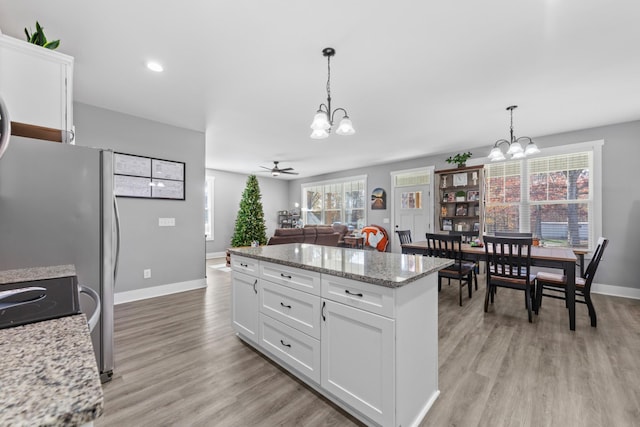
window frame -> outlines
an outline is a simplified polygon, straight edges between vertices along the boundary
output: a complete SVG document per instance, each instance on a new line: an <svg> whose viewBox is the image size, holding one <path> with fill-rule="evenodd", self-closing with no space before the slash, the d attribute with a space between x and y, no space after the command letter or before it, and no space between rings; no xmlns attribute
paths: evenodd
<svg viewBox="0 0 640 427"><path fill-rule="evenodd" d="M363 215L363 224L367 224L367 216L368 212L367 205L367 175L354 176L321 181L312 182L301 184L301 219L305 225L309 224L308 219L308 212L317 212L307 208L307 190L313 190L317 191L318 188L322 188L322 194L320 198L320 216L321 214L320 224L328 224L326 212L340 212L341 223L346 224L345 217L347 211L362 211ZM363 205L361 208L347 207L347 199L346 195L345 184L351 184L355 182L361 182L363 191ZM326 209L325 203L326 201L327 187L334 187L340 185L340 195L341 199L339 208ZM349 192L353 192L353 187L348 185Z"/></svg>
<svg viewBox="0 0 640 427"><path fill-rule="evenodd" d="M208 241L214 241L214 196L215 176L205 176L204 201L205 205L204 208L205 220L204 224L205 228L205 239ZM207 230L207 220L209 225L209 230Z"/></svg>
<svg viewBox="0 0 640 427"><path fill-rule="evenodd" d="M530 197L529 172L528 161L533 159L586 152L591 152L591 168L589 172L589 196L590 201L589 218L590 223L589 232L589 242L587 250L593 250L598 237L602 235L602 152L605 140L592 141L545 148L537 155L518 160L508 160L504 162L520 162L521 178L521 200L517 204L520 208L520 216L519 220L521 231L531 231L523 229L522 224L528 224L525 228L529 228L529 213L523 213L522 208L529 209L533 205L550 205L556 203L562 203L562 201L552 201L548 203L531 202ZM486 217L486 209L489 205L488 201L489 189L485 190L485 219ZM496 162L485 163L485 168L490 165ZM485 178L486 180L489 173L485 170ZM486 220L484 223L486 228Z"/></svg>

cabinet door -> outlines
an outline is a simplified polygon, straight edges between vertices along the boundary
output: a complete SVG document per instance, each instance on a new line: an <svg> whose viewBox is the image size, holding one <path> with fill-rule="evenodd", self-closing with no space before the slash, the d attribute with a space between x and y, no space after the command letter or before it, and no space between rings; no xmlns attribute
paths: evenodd
<svg viewBox="0 0 640 427"><path fill-rule="evenodd" d="M328 300L323 300L322 311L323 321L321 327L321 386L375 422L384 425L394 425L395 391L395 333L394 320Z"/></svg>
<svg viewBox="0 0 640 427"><path fill-rule="evenodd" d="M5 35L0 35L0 91L8 108L11 120L34 125L66 130L72 130L72 109L71 98L73 58Z"/></svg>
<svg viewBox="0 0 640 427"><path fill-rule="evenodd" d="M258 343L258 326L259 308L258 285L258 278L246 274L234 271L232 275L232 326L236 332L253 341Z"/></svg>

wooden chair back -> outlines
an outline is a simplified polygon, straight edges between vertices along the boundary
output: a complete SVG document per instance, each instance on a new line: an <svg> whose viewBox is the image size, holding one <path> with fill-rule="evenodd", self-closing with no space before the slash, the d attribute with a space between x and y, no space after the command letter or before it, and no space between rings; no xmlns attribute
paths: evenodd
<svg viewBox="0 0 640 427"><path fill-rule="evenodd" d="M590 292L590 288L597 269L598 267L605 249L607 247L609 240L601 236L598 240L595 252L585 272L584 278L585 282L585 286L584 293L586 294Z"/></svg>
<svg viewBox="0 0 640 427"><path fill-rule="evenodd" d="M501 237L520 238L530 238L532 237L532 233L528 232L501 232L497 231L494 233L495 237Z"/></svg>
<svg viewBox="0 0 640 427"><path fill-rule="evenodd" d="M442 234L426 233L427 247L426 255L436 257L453 259L457 261L462 261L462 256L461 246L462 240L462 236L458 235L446 235Z"/></svg>
<svg viewBox="0 0 640 427"><path fill-rule="evenodd" d="M502 237L484 236L485 251L487 266L487 281L494 279L501 281L517 283L519 282L528 283L530 279L532 238L523 238Z"/></svg>
<svg viewBox="0 0 640 427"><path fill-rule="evenodd" d="M412 243L411 230L395 230L398 235L401 244L405 244Z"/></svg>

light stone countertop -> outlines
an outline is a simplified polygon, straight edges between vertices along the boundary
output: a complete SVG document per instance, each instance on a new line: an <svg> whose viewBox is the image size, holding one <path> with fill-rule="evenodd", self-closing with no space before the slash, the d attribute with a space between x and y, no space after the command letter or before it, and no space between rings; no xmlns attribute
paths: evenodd
<svg viewBox="0 0 640 427"><path fill-rule="evenodd" d="M0 426L78 426L91 422L102 414L104 402L103 393L87 320L84 314L74 315L0 330ZM0 284L36 280L75 275L75 268L71 265L2 271L0 275Z"/></svg>
<svg viewBox="0 0 640 427"><path fill-rule="evenodd" d="M75 265L59 265L57 266L37 267L0 271L0 285L23 282L71 276L76 276Z"/></svg>
<svg viewBox="0 0 640 427"><path fill-rule="evenodd" d="M332 275L388 287L397 287L405 285L452 264L452 260L422 256L398 254L376 251L295 243L279 245L271 245L255 247L229 248L230 253L284 265Z"/></svg>

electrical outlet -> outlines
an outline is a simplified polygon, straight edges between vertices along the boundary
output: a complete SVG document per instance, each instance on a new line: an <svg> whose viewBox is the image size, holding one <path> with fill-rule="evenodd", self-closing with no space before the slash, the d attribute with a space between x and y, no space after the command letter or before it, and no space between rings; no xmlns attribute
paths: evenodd
<svg viewBox="0 0 640 427"><path fill-rule="evenodd" d="M143 278L147 279L150 278L151 278L151 269L146 269L144 270L143 271Z"/></svg>

